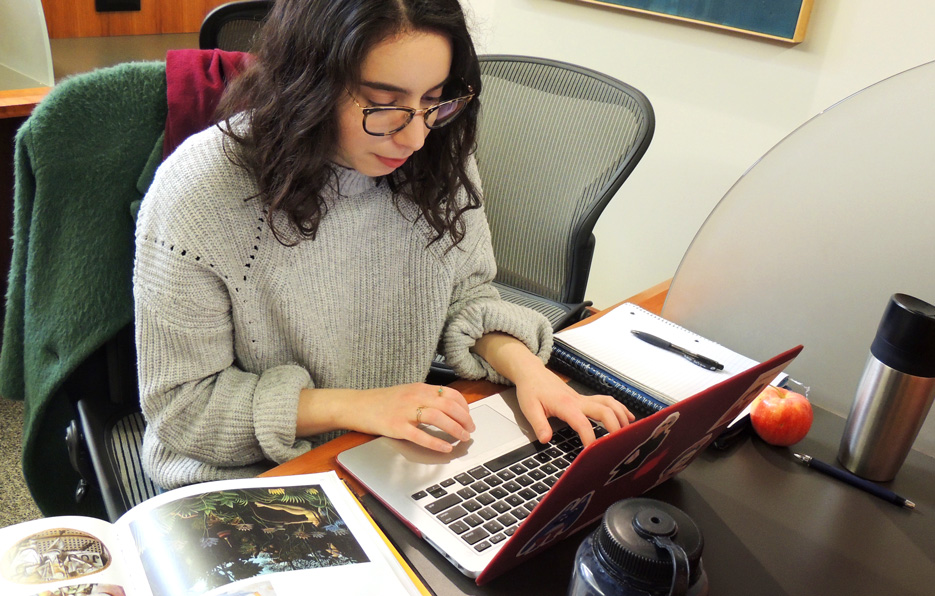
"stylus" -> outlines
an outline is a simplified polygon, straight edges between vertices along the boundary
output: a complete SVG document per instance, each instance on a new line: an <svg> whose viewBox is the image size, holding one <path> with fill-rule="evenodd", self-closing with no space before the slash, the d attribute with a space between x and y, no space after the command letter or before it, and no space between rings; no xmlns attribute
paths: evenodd
<svg viewBox="0 0 935 596"><path fill-rule="evenodd" d="M795 453L794 456L802 463L822 473L842 481L891 503L911 509L915 509L915 503L904 498L889 490L869 481L863 479L847 471L842 470L807 455Z"/></svg>

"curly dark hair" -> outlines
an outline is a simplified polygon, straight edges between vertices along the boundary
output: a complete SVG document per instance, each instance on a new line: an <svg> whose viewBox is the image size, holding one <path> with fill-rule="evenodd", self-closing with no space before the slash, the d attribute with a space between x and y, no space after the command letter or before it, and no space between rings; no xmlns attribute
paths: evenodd
<svg viewBox="0 0 935 596"><path fill-rule="evenodd" d="M449 99L464 94L468 86L478 95L482 87L476 53L458 0L277 0L260 33L254 61L229 87L217 110L218 125L235 143L236 151L228 151L228 157L251 174L259 187L255 197L270 211L267 220L280 243L289 244L274 223L277 214L285 215L301 237L313 239L327 210L322 191L337 189L337 169L331 160L338 143L337 110L349 90L357 87L366 55L375 45L397 33L413 31L437 33L449 39L452 45L452 65L442 96ZM481 205L480 192L465 170L470 155L475 151L479 102L475 97L454 122L429 134L423 147L385 179L396 196L414 203L436 234L430 244L450 233L454 246L464 237L463 213ZM250 126L236 127L231 121L240 113L248 113ZM462 187L468 200L455 200Z"/></svg>

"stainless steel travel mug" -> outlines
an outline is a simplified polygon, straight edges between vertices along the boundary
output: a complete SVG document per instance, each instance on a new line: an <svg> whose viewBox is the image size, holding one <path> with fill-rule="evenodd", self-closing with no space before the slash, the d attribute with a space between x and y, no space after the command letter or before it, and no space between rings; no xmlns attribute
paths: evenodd
<svg viewBox="0 0 935 596"><path fill-rule="evenodd" d="M858 476L874 481L885 482L893 479L904 462L922 426L935 397L935 307L921 300L905 294L894 294L889 301L870 349L870 354L851 409L840 444L838 458L843 466Z"/></svg>

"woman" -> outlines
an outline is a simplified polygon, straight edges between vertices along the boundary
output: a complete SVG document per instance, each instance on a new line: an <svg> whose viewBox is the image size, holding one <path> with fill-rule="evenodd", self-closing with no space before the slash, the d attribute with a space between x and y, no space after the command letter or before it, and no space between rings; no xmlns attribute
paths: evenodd
<svg viewBox="0 0 935 596"><path fill-rule="evenodd" d="M142 205L138 225L134 287L142 405L148 424L144 444L144 467L162 488L221 478L254 475L348 429L400 438L439 451L450 451L453 445L424 431L424 423L442 429L457 440L467 440L474 428L465 399L454 389L422 384L437 349L461 376L515 384L522 409L542 442L551 438L548 416L564 418L587 443L595 440L588 417L614 431L633 417L610 396L581 397L544 367L552 345L548 321L532 311L503 302L491 284L495 268L473 156L481 80L476 56L457 0L292 0L277 2L264 29L255 62L233 85L220 106L221 124L191 137L164 163Z"/></svg>

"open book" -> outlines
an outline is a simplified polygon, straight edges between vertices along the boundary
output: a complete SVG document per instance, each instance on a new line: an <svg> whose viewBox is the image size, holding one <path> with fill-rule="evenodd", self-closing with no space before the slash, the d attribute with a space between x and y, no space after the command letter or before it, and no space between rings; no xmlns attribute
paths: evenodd
<svg viewBox="0 0 935 596"><path fill-rule="evenodd" d="M757 362L630 303L623 303L590 323L556 333L550 366L587 386L617 398L639 417L646 416L695 394L757 364ZM713 360L724 367L719 370L711 370L700 366L678 353L652 345L634 335L633 331L648 333L694 353Z"/></svg>
<svg viewBox="0 0 935 596"><path fill-rule="evenodd" d="M334 472L320 474L215 482L181 488L157 496L133 508L113 524L95 518L68 516L40 519L0 529L0 593L4 596L79 596L94 595L125 596L281 596L316 593L406 595L429 594Z"/></svg>

